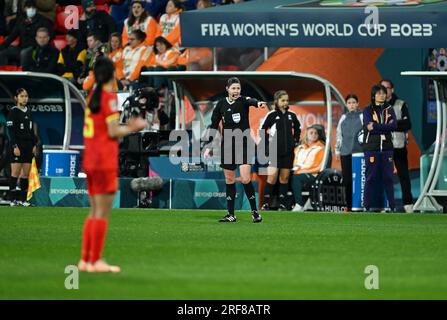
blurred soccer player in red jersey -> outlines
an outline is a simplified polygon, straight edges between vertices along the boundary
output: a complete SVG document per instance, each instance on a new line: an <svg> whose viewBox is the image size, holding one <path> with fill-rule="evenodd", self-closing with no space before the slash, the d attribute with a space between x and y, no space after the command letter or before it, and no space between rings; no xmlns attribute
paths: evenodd
<svg viewBox="0 0 447 320"><path fill-rule="evenodd" d="M114 197L118 187L118 138L143 129L146 123L142 118L131 118L126 125L120 125L116 94L112 93L114 78L114 67L112 61L107 58L101 57L97 61L94 67L94 73L96 81L96 87L89 96L86 110L83 133L85 147L83 163L84 170L87 175L87 184L91 206L91 210L84 224L82 240L82 255L78 267L80 271L97 272L120 272L120 267L110 265L101 259L102 252L104 245L109 215L111 210Z"/></svg>

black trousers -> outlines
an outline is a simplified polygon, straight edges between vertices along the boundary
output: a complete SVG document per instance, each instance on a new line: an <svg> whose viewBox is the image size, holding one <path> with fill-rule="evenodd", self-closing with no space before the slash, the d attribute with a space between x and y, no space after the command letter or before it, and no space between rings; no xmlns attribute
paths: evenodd
<svg viewBox="0 0 447 320"><path fill-rule="evenodd" d="M343 155L339 158L341 159L341 164L343 180L343 184L345 187L345 189L346 205L348 209L352 209L352 191L353 193L352 186L352 155Z"/></svg>
<svg viewBox="0 0 447 320"><path fill-rule="evenodd" d="M396 168L400 183L402 192L402 197L403 205L413 204L413 199L411 191L411 181L409 175L407 149L405 146L404 148L394 149L394 163Z"/></svg>

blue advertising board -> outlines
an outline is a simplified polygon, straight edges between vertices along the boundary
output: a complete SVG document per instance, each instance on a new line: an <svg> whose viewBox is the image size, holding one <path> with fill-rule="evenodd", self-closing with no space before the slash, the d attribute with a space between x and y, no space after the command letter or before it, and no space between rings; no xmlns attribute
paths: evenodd
<svg viewBox="0 0 447 320"><path fill-rule="evenodd" d="M406 48L437 47L445 46L445 35L447 31L447 2L443 0L389 1L354 1L332 0L328 1L310 0L264 0L242 3L237 5L223 6L202 10L189 11L181 14L182 45L186 47L323 47Z"/></svg>

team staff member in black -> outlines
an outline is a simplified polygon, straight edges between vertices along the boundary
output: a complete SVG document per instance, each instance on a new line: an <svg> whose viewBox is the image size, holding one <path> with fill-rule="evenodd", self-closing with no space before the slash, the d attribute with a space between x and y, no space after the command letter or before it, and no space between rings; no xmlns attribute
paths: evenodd
<svg viewBox="0 0 447 320"><path fill-rule="evenodd" d="M253 222L257 223L263 221L257 210L254 187L251 182L251 167L247 147L249 142L245 139L241 150L236 150L234 143L224 144L225 136L230 132L236 135L237 129L246 134L250 132L249 115L249 106L265 107L267 103L246 97L241 96L241 85L238 78L234 77L227 80L226 88L228 95L225 99L220 100L213 111L210 128L217 130L221 121L223 126L223 131L221 143L221 167L223 168L226 182L226 190L228 214L223 217L219 222L236 222L236 217L234 214L234 204L236 192L235 183L236 175L235 171L238 165L245 193L250 203ZM204 154L205 159L209 157L211 149L206 147ZM249 133L247 139L251 139ZM230 145L231 149L225 148ZM242 155L242 162L240 158L239 155Z"/></svg>
<svg viewBox="0 0 447 320"><path fill-rule="evenodd" d="M398 97L394 92L394 85L392 81L388 79L384 79L379 83L387 89L386 101L392 106L396 115L396 129L393 133L393 157L400 183L402 192L402 199L405 212L409 213L413 213L413 198L411 190L411 180L409 174L407 145L408 143L408 131L411 130L411 124L410 115L407 103Z"/></svg>
<svg viewBox="0 0 447 320"><path fill-rule="evenodd" d="M288 184L290 171L293 166L294 154L294 149L299 143L301 131L301 125L295 113L289 110L289 97L286 91L281 90L274 93L274 101L275 109L267 114L261 126L261 130L265 130L269 135L269 140L276 139L277 150L276 153L276 163L270 163L268 169L268 177L264 189L264 194L262 210L269 210L269 202L273 188L278 178L279 172L280 188L279 193L280 202L279 211L287 210L285 203L286 196L288 189Z"/></svg>
<svg viewBox="0 0 447 320"><path fill-rule="evenodd" d="M37 138L34 132L33 124L31 114L31 109L27 107L28 99L28 93L24 88L19 88L14 97L16 104L11 110L8 117L7 125L10 137L12 150L11 171L10 184L9 182L11 206L30 206L26 199L28 188L28 180L32 159L36 151ZM20 176L20 193L16 192L17 182Z"/></svg>

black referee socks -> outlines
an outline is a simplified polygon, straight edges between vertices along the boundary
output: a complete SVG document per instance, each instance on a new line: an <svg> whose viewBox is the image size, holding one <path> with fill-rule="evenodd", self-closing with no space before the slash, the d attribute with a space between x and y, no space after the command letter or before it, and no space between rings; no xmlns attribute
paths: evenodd
<svg viewBox="0 0 447 320"><path fill-rule="evenodd" d="M264 187L263 194L263 204L269 204L269 203L271 196L274 185L267 182L266 182Z"/></svg>
<svg viewBox="0 0 447 320"><path fill-rule="evenodd" d="M14 201L17 200L16 195L17 191L16 193L17 182L18 178L16 177L12 177L12 175L9 179L9 199L10 201Z"/></svg>
<svg viewBox="0 0 447 320"><path fill-rule="evenodd" d="M234 215L234 207L236 192L236 188L234 183L232 184L226 184L226 195L228 212L230 215Z"/></svg>
<svg viewBox="0 0 447 320"><path fill-rule="evenodd" d="M252 211L257 210L256 200L254 188L252 183L251 181L248 183L243 185L245 192L246 195L249 201L250 205Z"/></svg>
<svg viewBox="0 0 447 320"><path fill-rule="evenodd" d="M279 195L280 203L281 204L285 206L286 206L286 201L289 184L288 183L284 184L280 183Z"/></svg>
<svg viewBox="0 0 447 320"><path fill-rule="evenodd" d="M28 191L29 181L28 179L25 179L21 177L20 180L20 182L21 196L19 200L22 201L26 201Z"/></svg>

